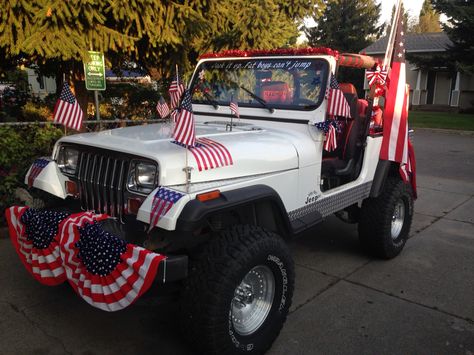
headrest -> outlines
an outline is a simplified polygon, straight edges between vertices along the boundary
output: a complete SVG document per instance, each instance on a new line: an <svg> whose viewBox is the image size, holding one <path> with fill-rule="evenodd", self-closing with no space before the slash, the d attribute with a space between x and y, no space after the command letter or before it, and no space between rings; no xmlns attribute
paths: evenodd
<svg viewBox="0 0 474 355"><path fill-rule="evenodd" d="M357 112L359 117L365 117L367 112L368 104L367 100L363 99L358 99L357 102Z"/></svg>
<svg viewBox="0 0 474 355"><path fill-rule="evenodd" d="M339 83L339 86L342 92L344 93L348 93L355 94L357 97L357 92L353 84L351 83Z"/></svg>
<svg viewBox="0 0 474 355"><path fill-rule="evenodd" d="M266 81L261 83L261 95L264 100L269 103L285 103L290 102L292 98L290 90L288 84L284 82L278 81Z"/></svg>

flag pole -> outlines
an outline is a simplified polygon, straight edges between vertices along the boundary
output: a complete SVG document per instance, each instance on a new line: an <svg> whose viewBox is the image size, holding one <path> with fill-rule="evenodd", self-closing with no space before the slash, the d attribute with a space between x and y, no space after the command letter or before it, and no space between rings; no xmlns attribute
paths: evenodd
<svg viewBox="0 0 474 355"><path fill-rule="evenodd" d="M401 10L402 0L397 0L396 8L392 22L391 28L388 40L387 46L383 63L383 68L384 66L386 70L390 66L394 48L394 44L396 35L397 27L398 23L398 19L400 15Z"/></svg>

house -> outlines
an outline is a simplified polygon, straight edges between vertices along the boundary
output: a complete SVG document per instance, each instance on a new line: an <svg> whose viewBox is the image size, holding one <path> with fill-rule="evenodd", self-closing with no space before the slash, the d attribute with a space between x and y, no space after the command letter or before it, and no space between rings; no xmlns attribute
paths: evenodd
<svg viewBox="0 0 474 355"><path fill-rule="evenodd" d="M451 63L444 62L440 59L452 43L444 31L436 33L410 33L405 35L405 46L407 53L407 82L410 86L410 103L412 108L439 109L451 108L465 110L473 107L474 103L474 77L470 75L456 71ZM387 37L384 37L362 50L361 53L384 59L383 58L387 44ZM433 65L426 67L419 67L413 63L409 62L410 55L422 56L424 58L433 58ZM364 89L368 90L368 86L366 81Z"/></svg>

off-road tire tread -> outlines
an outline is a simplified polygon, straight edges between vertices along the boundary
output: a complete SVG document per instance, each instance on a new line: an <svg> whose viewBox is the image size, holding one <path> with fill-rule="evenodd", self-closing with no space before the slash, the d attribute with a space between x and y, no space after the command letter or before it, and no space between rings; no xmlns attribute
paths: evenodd
<svg viewBox="0 0 474 355"><path fill-rule="evenodd" d="M286 245L282 238L275 234L256 226L248 225L236 225L212 238L208 243L194 259L195 261L184 285L181 297L180 314L181 329L184 335L191 344L197 345L198 351L208 354L228 354L230 349L222 348L221 339L229 336L225 330L228 325L228 307L224 309L218 305L220 300L229 289L233 290L236 286L230 276L233 271L262 250L276 250L286 254L286 258L291 264L288 268L288 299L290 300L285 308L287 310L275 336L280 332L288 312L294 287L294 265ZM272 345L271 340L266 347L262 350L262 354Z"/></svg>
<svg viewBox="0 0 474 355"><path fill-rule="evenodd" d="M405 245L412 222L413 212L413 193L410 185L405 183L399 177L388 177L382 193L379 197L365 199L362 205L358 229L360 241L365 250L375 257L386 259L390 259L398 255ZM408 201L408 208L405 209L405 222L400 235L400 241L399 245L394 245L391 239L391 219L393 212L394 205L400 196L404 196Z"/></svg>

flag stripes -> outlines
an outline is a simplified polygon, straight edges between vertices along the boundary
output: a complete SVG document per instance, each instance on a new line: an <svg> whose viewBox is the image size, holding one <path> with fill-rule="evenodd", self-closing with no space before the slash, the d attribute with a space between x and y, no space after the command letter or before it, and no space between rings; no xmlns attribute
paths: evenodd
<svg viewBox="0 0 474 355"><path fill-rule="evenodd" d="M197 142L196 146L189 149L196 161L199 171L212 169L229 165L233 165L233 161L232 156L228 149L222 144L218 142L208 138L203 137L197 139L196 142Z"/></svg>
<svg viewBox="0 0 474 355"><path fill-rule="evenodd" d="M150 229L157 225L161 217L165 216L174 204L184 195L178 192L164 188L165 187L160 187L153 197L152 208L150 214Z"/></svg>
<svg viewBox="0 0 474 355"><path fill-rule="evenodd" d="M170 110L166 102L162 96L161 96L156 106L157 113L158 113L161 118L165 118L166 117L170 114Z"/></svg>
<svg viewBox="0 0 474 355"><path fill-rule="evenodd" d="M35 180L47 165L49 164L50 160L49 158L37 158L33 163L29 171L27 178L28 186L31 187L33 186Z"/></svg>
<svg viewBox="0 0 474 355"><path fill-rule="evenodd" d="M334 75L332 75L330 80L330 84L328 96L327 113L331 116L339 116L351 118L350 107Z"/></svg>
<svg viewBox="0 0 474 355"><path fill-rule="evenodd" d="M179 113L176 122L175 128L173 134L175 141L188 147L195 145L195 124L194 115L192 110L191 97L189 91L186 89L183 95L183 99L179 108Z"/></svg>
<svg viewBox="0 0 474 355"><path fill-rule="evenodd" d="M77 101L70 89L68 84L65 82L62 89L60 96L57 102L53 113L54 121L61 124L65 126L76 130L80 130L84 114Z"/></svg>

